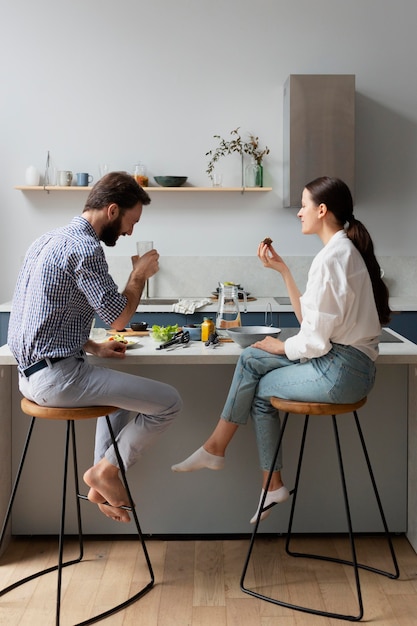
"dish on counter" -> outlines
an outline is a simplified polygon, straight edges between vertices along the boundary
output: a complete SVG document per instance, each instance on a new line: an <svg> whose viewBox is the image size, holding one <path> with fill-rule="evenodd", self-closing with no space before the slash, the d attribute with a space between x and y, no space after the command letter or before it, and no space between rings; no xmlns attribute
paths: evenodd
<svg viewBox="0 0 417 626"><path fill-rule="evenodd" d="M137 340L127 339L124 335L120 334L115 334L107 339L106 342L110 342L114 341L119 342L126 345L126 348L129 349L134 347L139 343Z"/></svg>
<svg viewBox="0 0 417 626"><path fill-rule="evenodd" d="M131 330L136 332L139 331L143 332L147 330L148 326L147 322L141 321L143 322L131 322L130 326Z"/></svg>
<svg viewBox="0 0 417 626"><path fill-rule="evenodd" d="M233 327L226 330L227 334L232 340L243 348L246 348L254 343L263 339L268 336L277 337L281 330L280 328L265 326L242 326L238 327Z"/></svg>
<svg viewBox="0 0 417 626"><path fill-rule="evenodd" d="M139 347L139 341L132 340L128 340L127 342L126 349L131 349L137 347Z"/></svg>

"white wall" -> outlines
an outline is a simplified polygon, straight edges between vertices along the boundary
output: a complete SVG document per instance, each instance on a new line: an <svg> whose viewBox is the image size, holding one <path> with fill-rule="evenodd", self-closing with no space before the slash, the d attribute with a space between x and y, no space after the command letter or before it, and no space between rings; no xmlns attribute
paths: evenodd
<svg viewBox="0 0 417 626"><path fill-rule="evenodd" d="M417 6L414 0L255 0L73 0L70 4L52 0L1 2L0 73L1 97L0 192L1 230L0 263L0 303L11 298L20 260L30 242L45 230L64 223L80 212L86 196L82 193L25 194L12 188L24 183L25 168L31 163L43 170L48 148L58 168L90 172L97 178L99 162L108 161L113 169L130 170L138 159L144 160L152 174L185 174L193 185L207 186L205 153L215 145L213 134L227 135L235 126L256 134L272 149L265 163L265 184L273 186L273 192L262 194L155 194L132 239L123 239L108 255L131 255L135 239L153 239L163 256L252 256L260 239L269 234L283 255L313 255L319 248L318 240L301 236L295 210L282 208L282 116L283 84L290 73L351 73L356 75L357 103L357 217L365 222L373 235L378 256L416 256L417 214L414 176L417 168L417 41L415 37ZM239 184L239 165L236 156L224 160L225 185Z"/></svg>

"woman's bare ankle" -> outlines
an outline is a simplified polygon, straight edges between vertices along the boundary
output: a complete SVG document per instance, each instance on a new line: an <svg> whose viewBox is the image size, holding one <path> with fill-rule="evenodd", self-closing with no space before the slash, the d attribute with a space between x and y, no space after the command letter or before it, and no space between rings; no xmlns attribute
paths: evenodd
<svg viewBox="0 0 417 626"><path fill-rule="evenodd" d="M203 444L203 447L205 451L213 455L223 457L225 456L225 448L221 446L220 446L215 442L208 440L207 442Z"/></svg>
<svg viewBox="0 0 417 626"><path fill-rule="evenodd" d="M280 472L276 472L272 474L271 480L268 489L268 491L274 491L284 486ZM262 488L265 489L266 487L267 482L269 474L269 472L264 472L263 483L263 484Z"/></svg>

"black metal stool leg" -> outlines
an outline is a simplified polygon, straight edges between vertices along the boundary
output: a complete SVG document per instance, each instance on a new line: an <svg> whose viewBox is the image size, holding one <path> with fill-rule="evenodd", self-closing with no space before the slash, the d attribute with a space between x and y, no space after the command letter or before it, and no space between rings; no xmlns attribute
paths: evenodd
<svg viewBox="0 0 417 626"><path fill-rule="evenodd" d="M363 605L358 568L360 567L357 561L355 541L352 526L350 509L343 461L338 430L335 416L333 414L332 418L336 447L340 475L348 529L348 533L352 557L351 561L323 555L293 551L289 549L291 538L291 529L292 519L291 517L286 543L286 550L289 555L295 557L301 557L349 565L354 568L354 572L355 582L359 611L358 615L341 614L332 612L318 610L306 607L296 606L292 606L291 608L313 614L351 621L359 621L363 616Z"/></svg>
<svg viewBox="0 0 417 626"><path fill-rule="evenodd" d="M106 419L108 428L118 463L120 472L129 500L129 507L122 507L128 509L132 514L141 546L148 569L151 581L147 584L135 594L122 603L100 614L78 624L75 626L86 626L106 618L124 609L138 600L150 590L154 584L154 575L151 563L147 549L136 512L135 505L132 498L126 475L124 464L120 454L118 446L110 420L107 414ZM84 495L78 494L78 498L86 499Z"/></svg>
<svg viewBox="0 0 417 626"><path fill-rule="evenodd" d="M240 586L241 590L256 597L263 597L255 592L246 588L244 583L248 567L252 553L256 537L257 531L260 521L261 515L264 510L264 506L268 489L270 484L281 445L287 424L289 414L286 413L281 430L281 433L278 441L269 473L265 487L263 496L261 500L253 532L251 537L250 544L244 565L240 581Z"/></svg>
<svg viewBox="0 0 417 626"><path fill-rule="evenodd" d="M399 569L382 506L365 442L356 411L353 411L354 418L364 454L382 522L394 565L395 572L391 573L364 564L358 563L354 535L352 525L348 494L342 454L337 424L336 415L332 415L333 426L346 515L352 557L351 561L328 556L291 551L289 547L292 536L291 533L303 457L309 417L305 415L305 420L297 469L293 498L286 541L286 551L290 556L310 558L352 566L354 570L356 589L359 611L358 615L350 615L318 610L285 602L259 593L244 587L244 581L253 549L262 507L259 512L256 525L252 534L250 545L245 562L240 585L243 591L253 596L277 605L307 613L338 619L350 621L358 621L362 618L364 613L359 574L359 569L363 569L395 579L399 577ZM271 468L269 478L273 477L272 473L282 441L283 432L277 444L277 448ZM284 425L288 417L288 412L285 417Z"/></svg>
<svg viewBox="0 0 417 626"><path fill-rule="evenodd" d="M359 420L356 411L353 412L355 421L373 488L381 519L384 529L384 533L389 547L394 567L394 573L388 572L365 564L357 563L358 568L373 572L396 580L399 576L399 569L382 505L373 472ZM341 447L336 420L337 418L334 414L332 417L337 451L343 491L346 515L349 529L352 528L351 516L346 483L343 465ZM355 566L355 557L351 561L313 554L295 552L288 550L286 551L292 556L298 556L307 557L339 563L346 565ZM354 542L352 530L351 543ZM290 535L287 540L287 546L291 538ZM288 531L290 534L290 526Z"/></svg>
<svg viewBox="0 0 417 626"><path fill-rule="evenodd" d="M58 571L56 606L56 626L59 626L60 620L62 581L62 568L78 563L82 560L84 551L80 503L80 499L88 499L79 493L79 485L77 451L74 420L67 420L65 444L61 514L59 538L58 559L57 565L39 571L16 582L0 591L1 596L26 583L45 574ZM125 608L135 602L152 588L154 584L154 574L127 480L124 466L108 414L106 420L118 462L123 483L127 492L130 506L126 507L132 514L150 577L150 581L134 595L124 602L107 611L93 617L76 625L77 626L86 626L102 620ZM64 562L63 558L65 538L65 524L69 455L70 442L72 446L72 457L74 476L76 503L79 547L79 556L75 559ZM0 537L0 548L3 542L24 465L36 417L32 417L15 481L9 502Z"/></svg>
<svg viewBox="0 0 417 626"><path fill-rule="evenodd" d="M76 495L78 491L78 477L76 447L74 424L73 420L67 420L66 430L65 447L63 475L63 483L61 507L61 516L59 537L58 560L58 567L56 609L56 626L59 626L60 622L61 597L62 583L62 571L63 567L77 563L81 561L83 554L82 538L81 519L79 508L79 501L77 496L78 529L80 545L80 553L78 558L64 563L63 556L65 536L66 500L67 494L68 472L70 437L72 438L73 464Z"/></svg>
<svg viewBox="0 0 417 626"><path fill-rule="evenodd" d="M368 469L379 511L382 523L383 523L384 531L389 547L395 571L393 574L379 569L362 565L360 566L363 568L388 577L392 579L398 579L400 574L397 560L390 536L388 527L374 476L363 434L360 424L358 416L356 411L353 411L355 421Z"/></svg>
<svg viewBox="0 0 417 626"><path fill-rule="evenodd" d="M23 469L36 418L32 417L28 431L22 454L11 495L9 501L8 508L6 514L0 539L0 547L1 547L5 534L6 530L11 514L15 498ZM4 595L16 588L22 585L46 574L59 570L59 562L58 564L36 572L11 584L0 591L0 596ZM61 563L61 568L77 563L81 560L82 556L82 551L77 559ZM79 534L80 532L80 522L79 524Z"/></svg>
<svg viewBox="0 0 417 626"><path fill-rule="evenodd" d="M305 416L303 431L296 473L295 485L293 490L290 492L293 494L293 498L290 513L285 547L287 554L292 554L289 547L294 516L297 499L299 482L300 481L301 471L304 455L305 444L306 440L308 427L309 423L309 415Z"/></svg>
<svg viewBox="0 0 417 626"><path fill-rule="evenodd" d="M3 542L6 531L11 514L17 490L20 480L29 445L31 438L36 417L32 417L27 434L21 458L12 491L9 501L8 506L4 520L0 537L0 549L2 546ZM11 586L1 591L0 594L6 593L11 590L15 586Z"/></svg>
<svg viewBox="0 0 417 626"><path fill-rule="evenodd" d="M78 496L80 490L79 485L78 466L77 449L75 431L75 424L73 420L69 420L71 421L71 436L72 442L73 460L74 480L75 494L75 498L77 518L78 537L79 545L79 555L75 562L78 562L82 560L84 554L83 535L82 526L81 511L80 500Z"/></svg>

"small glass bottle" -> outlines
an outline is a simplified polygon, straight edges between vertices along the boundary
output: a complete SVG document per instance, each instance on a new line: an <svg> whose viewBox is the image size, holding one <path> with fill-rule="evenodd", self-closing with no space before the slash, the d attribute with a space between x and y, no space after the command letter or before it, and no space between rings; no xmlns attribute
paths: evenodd
<svg viewBox="0 0 417 626"><path fill-rule="evenodd" d="M133 176L138 184L143 187L148 187L149 181L146 171L146 168L144 164L139 162L139 163L135 165L134 173Z"/></svg>
<svg viewBox="0 0 417 626"><path fill-rule="evenodd" d="M50 151L47 151L47 157L45 170L44 181L44 186L55 186L57 183L57 171L53 163L50 155Z"/></svg>
<svg viewBox="0 0 417 626"><path fill-rule="evenodd" d="M201 326L201 341L206 342L204 341L208 341L210 335L214 333L215 332L215 328L213 320L210 318L205 317Z"/></svg>

